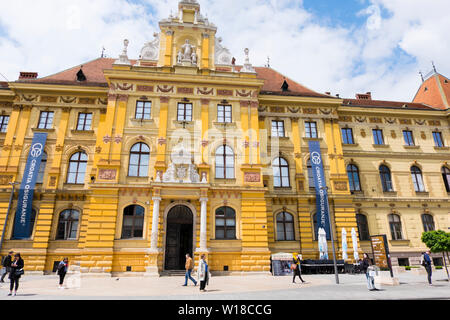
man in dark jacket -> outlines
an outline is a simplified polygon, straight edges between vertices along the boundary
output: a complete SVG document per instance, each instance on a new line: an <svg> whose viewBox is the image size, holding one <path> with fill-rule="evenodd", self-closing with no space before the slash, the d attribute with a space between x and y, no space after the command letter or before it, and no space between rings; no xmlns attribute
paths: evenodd
<svg viewBox="0 0 450 320"><path fill-rule="evenodd" d="M425 252L423 258L423 265L425 268L427 272L429 285L432 285L432 264L430 256L431 252L429 250Z"/></svg>
<svg viewBox="0 0 450 320"><path fill-rule="evenodd" d="M4 258L2 265L2 267L4 267L6 271L5 272L1 277L0 282L3 283L4 283L4 279L9 272L10 274L11 268L12 259L14 252L12 251L10 251L8 255Z"/></svg>

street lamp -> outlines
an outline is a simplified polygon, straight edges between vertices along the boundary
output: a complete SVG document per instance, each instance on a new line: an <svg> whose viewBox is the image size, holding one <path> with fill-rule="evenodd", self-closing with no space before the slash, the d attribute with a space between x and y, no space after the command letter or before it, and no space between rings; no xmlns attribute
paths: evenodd
<svg viewBox="0 0 450 320"><path fill-rule="evenodd" d="M2 249L3 245L4 238L9 215L12 204L13 199L15 191L15 187L16 185L20 185L20 183L16 182L11 182L8 184L12 185L11 193L10 195L9 204L6 215L5 222L3 227L2 236L0 242L0 250Z"/></svg>
<svg viewBox="0 0 450 320"><path fill-rule="evenodd" d="M336 284L339 284L339 278L337 265L336 252L335 248L334 239L333 225L331 222L330 215L331 213L328 198L326 202L326 203L328 210L328 216L330 227L330 236L332 244L333 256L333 261L335 273ZM328 188L327 186L320 189L325 190L326 190L328 195L329 186Z"/></svg>

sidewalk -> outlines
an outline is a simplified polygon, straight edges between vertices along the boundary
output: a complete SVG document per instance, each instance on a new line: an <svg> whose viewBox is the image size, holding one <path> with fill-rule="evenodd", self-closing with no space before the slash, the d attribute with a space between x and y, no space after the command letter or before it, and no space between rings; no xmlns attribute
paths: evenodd
<svg viewBox="0 0 450 320"><path fill-rule="evenodd" d="M426 277L408 274L399 274L401 285L394 287L384 286L380 292L371 292L367 291L365 275L340 275L340 284L336 286L334 275L305 275L306 284L292 284L292 277L274 277L261 275L245 276L230 276L212 277L207 293L200 293L199 288L190 283L188 287L182 287L185 277L144 278L140 277L118 278L81 278L76 276L67 277L67 282L69 289L62 290L58 288L58 276L26 276L21 279L18 297L6 297L9 290L9 282L0 285L0 300L7 299L27 300L32 299L44 300L51 299L55 300L78 299L116 299L139 300L144 299L167 300L187 299L192 300L214 299L223 300L245 300L249 299L264 300L296 300L327 299L450 299L450 286L448 282L442 280L447 278L445 272L435 272L434 277L435 286L430 287L427 283Z"/></svg>

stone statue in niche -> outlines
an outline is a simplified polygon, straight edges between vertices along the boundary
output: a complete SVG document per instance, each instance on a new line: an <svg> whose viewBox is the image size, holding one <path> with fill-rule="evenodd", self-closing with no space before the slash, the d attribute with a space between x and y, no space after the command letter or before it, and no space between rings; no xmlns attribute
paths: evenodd
<svg viewBox="0 0 450 320"><path fill-rule="evenodd" d="M185 43L181 48L183 52L183 60L187 60L191 61L192 51L193 53L194 48L190 43L188 39L187 39Z"/></svg>
<svg viewBox="0 0 450 320"><path fill-rule="evenodd" d="M197 58L197 54L195 51L195 46L191 45L188 39L187 39L184 45L182 45L177 55L177 64L186 65L197 65L198 57Z"/></svg>
<svg viewBox="0 0 450 320"><path fill-rule="evenodd" d="M181 49L178 53L177 58L177 64L182 64L183 56L182 51L181 53Z"/></svg>
<svg viewBox="0 0 450 320"><path fill-rule="evenodd" d="M194 164L190 164L189 167L189 171L190 179L191 183L199 183L200 181L200 177L198 173Z"/></svg>
<svg viewBox="0 0 450 320"><path fill-rule="evenodd" d="M196 65L197 63L197 55L194 51L191 56L191 60L192 64Z"/></svg>

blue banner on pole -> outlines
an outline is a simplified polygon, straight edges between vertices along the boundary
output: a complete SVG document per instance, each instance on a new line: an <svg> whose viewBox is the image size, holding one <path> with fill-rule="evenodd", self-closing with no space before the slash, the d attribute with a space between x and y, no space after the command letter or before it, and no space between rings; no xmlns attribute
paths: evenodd
<svg viewBox="0 0 450 320"><path fill-rule="evenodd" d="M29 238L31 234L30 229L30 221L32 209L32 204L34 191L45 146L47 138L47 133L35 133L33 139L28 157L19 192L18 203L15 218L14 231L13 238L18 240Z"/></svg>
<svg viewBox="0 0 450 320"><path fill-rule="evenodd" d="M320 147L320 143L317 141L309 141L310 157L316 192L317 215L318 229L323 228L326 233L326 239L331 240L330 225L329 212L328 195L328 191L326 185L326 178L324 173L323 160L321 153Z"/></svg>

